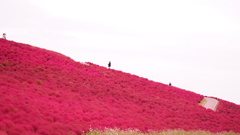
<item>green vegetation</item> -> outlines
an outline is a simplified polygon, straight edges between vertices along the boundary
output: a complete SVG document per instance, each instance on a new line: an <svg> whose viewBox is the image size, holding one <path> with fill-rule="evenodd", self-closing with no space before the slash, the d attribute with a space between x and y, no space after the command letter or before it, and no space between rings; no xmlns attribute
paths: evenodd
<svg viewBox="0 0 240 135"><path fill-rule="evenodd" d="M88 135L240 135L239 133L227 132L220 133L216 133L216 134L204 131L191 131L175 130L171 130L159 132L154 132L154 131L147 133L141 133L140 131L134 130L129 130L125 131L117 129L108 129L104 131L97 130L93 130L85 134Z"/></svg>
<svg viewBox="0 0 240 135"><path fill-rule="evenodd" d="M42 81L40 80L36 80L37 84L41 85L42 83Z"/></svg>

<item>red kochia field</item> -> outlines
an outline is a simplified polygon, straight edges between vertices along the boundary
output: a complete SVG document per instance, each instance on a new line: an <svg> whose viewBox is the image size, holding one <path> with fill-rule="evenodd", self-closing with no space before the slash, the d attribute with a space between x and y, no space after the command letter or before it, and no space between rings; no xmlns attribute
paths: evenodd
<svg viewBox="0 0 240 135"><path fill-rule="evenodd" d="M231 132L240 133L240 106L220 99L217 111L206 109L198 104L203 99L203 95L197 94L193 92L149 80L145 78L100 66L92 63L83 63L77 62L68 57L58 53L25 44L0 39L0 133L7 135L66 135L68 134L77 135L88 132L91 129L117 128L122 130L133 129L137 129L142 132L170 130L177 129L189 131L198 130L208 131L213 133L222 132Z"/></svg>

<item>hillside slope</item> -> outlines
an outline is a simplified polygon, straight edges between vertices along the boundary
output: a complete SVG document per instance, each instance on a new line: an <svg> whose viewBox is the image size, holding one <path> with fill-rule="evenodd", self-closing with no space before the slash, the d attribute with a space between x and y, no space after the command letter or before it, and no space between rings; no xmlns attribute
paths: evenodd
<svg viewBox="0 0 240 135"><path fill-rule="evenodd" d="M103 67L90 63L84 63L76 62L70 58L55 52L16 42L0 39L0 132L10 135L32 135L45 134L43 135L81 134L84 132L88 132L90 128L95 129L113 128L126 129L137 129L145 133L150 130L159 131L170 129L195 130L201 130L213 132L233 132L240 133L240 106L220 99L219 105L216 112L203 107L197 104L205 97L193 92L177 88L119 71Z"/></svg>

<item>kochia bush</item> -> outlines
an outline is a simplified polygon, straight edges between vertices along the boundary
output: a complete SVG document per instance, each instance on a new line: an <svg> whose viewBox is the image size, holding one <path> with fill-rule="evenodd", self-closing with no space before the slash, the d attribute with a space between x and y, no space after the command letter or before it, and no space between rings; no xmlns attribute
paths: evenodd
<svg viewBox="0 0 240 135"><path fill-rule="evenodd" d="M81 134L90 130L90 128L102 130L106 128L131 129L137 129L142 132L155 131L159 131L171 129L192 130L201 130L213 132L221 132L225 131L240 132L240 106L220 99L219 107L216 112L206 109L198 104L203 98L203 96L190 91L177 88L119 71L99 66L92 63L83 64L61 54L28 45L0 39L0 132L4 132L10 135L19 134L50 134L54 135L71 134Z"/></svg>

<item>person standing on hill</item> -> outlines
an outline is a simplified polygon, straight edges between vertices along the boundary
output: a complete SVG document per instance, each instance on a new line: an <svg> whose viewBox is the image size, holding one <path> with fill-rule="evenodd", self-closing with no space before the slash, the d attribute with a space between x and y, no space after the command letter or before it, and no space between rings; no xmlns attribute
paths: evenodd
<svg viewBox="0 0 240 135"><path fill-rule="evenodd" d="M170 81L169 86L172 86L171 82Z"/></svg>
<svg viewBox="0 0 240 135"><path fill-rule="evenodd" d="M6 39L6 33L3 33L3 39Z"/></svg>
<svg viewBox="0 0 240 135"><path fill-rule="evenodd" d="M109 69L111 66L111 61L109 61L108 66Z"/></svg>

